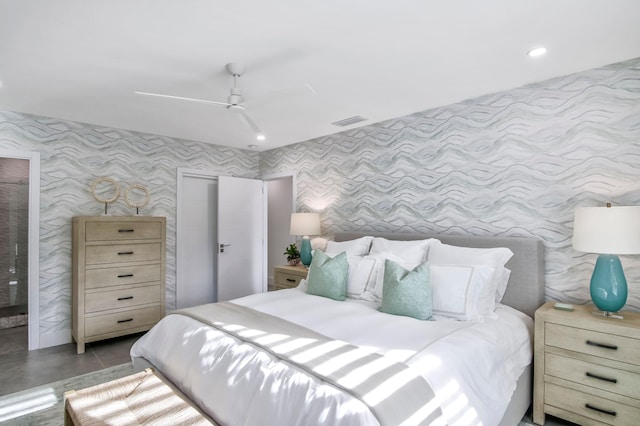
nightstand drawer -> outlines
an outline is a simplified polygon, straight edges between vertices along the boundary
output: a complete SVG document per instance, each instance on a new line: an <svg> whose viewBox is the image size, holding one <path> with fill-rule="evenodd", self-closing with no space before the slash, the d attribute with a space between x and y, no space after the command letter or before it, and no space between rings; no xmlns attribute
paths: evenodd
<svg viewBox="0 0 640 426"><path fill-rule="evenodd" d="M161 260L162 243L149 243L147 244L131 244L101 245L94 245L86 247L85 261L87 265L98 264L123 263L132 262Z"/></svg>
<svg viewBox="0 0 640 426"><path fill-rule="evenodd" d="M550 383L545 383L545 404L578 414L578 415L612 425L629 426L636 426L640 417L640 408L634 407L614 401L577 391Z"/></svg>
<svg viewBox="0 0 640 426"><path fill-rule="evenodd" d="M554 354L545 353L545 374L595 388L638 399L640 399L640 389L637 384L640 383L640 374L624 371L593 363Z"/></svg>
<svg viewBox="0 0 640 426"><path fill-rule="evenodd" d="M155 264L130 266L111 268L87 269L85 273L85 288L89 289L114 286L153 282L157 282L161 281L161 263Z"/></svg>
<svg viewBox="0 0 640 426"><path fill-rule="evenodd" d="M104 221L96 222L87 221L86 225L85 236L85 241L108 241L129 240L152 239L158 239L162 238L162 223L157 221L139 222L134 221L130 222L125 221L119 222Z"/></svg>
<svg viewBox="0 0 640 426"><path fill-rule="evenodd" d="M545 325L545 344L549 346L553 346L573 351L605 358L612 360L634 364L640 364L640 340L631 338L624 337L613 334L602 333L585 329L556 324L547 322Z"/></svg>
<svg viewBox="0 0 640 426"><path fill-rule="evenodd" d="M303 277L297 275L281 272L276 272L275 280L275 284L277 289L284 288L294 288L298 286Z"/></svg>
<svg viewBox="0 0 640 426"><path fill-rule="evenodd" d="M160 285L139 287L122 290L102 291L85 294L85 312L88 313L148 304L158 303L159 305L161 296L160 291Z"/></svg>

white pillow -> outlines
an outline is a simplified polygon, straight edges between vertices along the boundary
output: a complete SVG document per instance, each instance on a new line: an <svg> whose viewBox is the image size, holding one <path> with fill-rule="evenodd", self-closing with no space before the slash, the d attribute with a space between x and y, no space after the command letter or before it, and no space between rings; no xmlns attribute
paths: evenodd
<svg viewBox="0 0 640 426"><path fill-rule="evenodd" d="M427 260L427 254L430 246L439 240L433 239L403 241L397 240L390 240L377 237L373 239L371 246L370 254L390 254L405 262L417 265L423 263Z"/></svg>
<svg viewBox="0 0 640 426"><path fill-rule="evenodd" d="M458 265L442 265L430 264L429 268L432 291L432 297L433 315L467 321L483 321L485 317L491 317L495 308L494 295L496 287L486 284L496 272L494 268L488 266Z"/></svg>
<svg viewBox="0 0 640 426"><path fill-rule="evenodd" d="M356 256L364 256L370 253L369 251L373 237L369 236L365 236L357 239L342 242L328 241L324 252L329 255L334 256L342 252L346 252L349 257L349 255Z"/></svg>
<svg viewBox="0 0 640 426"><path fill-rule="evenodd" d="M500 277L497 281L495 299L495 303L500 303L504 297L511 273L511 270L507 268L502 268L502 273Z"/></svg>
<svg viewBox="0 0 640 426"><path fill-rule="evenodd" d="M347 297L357 299L361 298L366 289L375 265L374 261L360 254L365 252L368 253L372 237L363 237L359 239L341 242L328 241L325 252L328 256L333 257L343 252L346 252L349 268L347 286Z"/></svg>
<svg viewBox="0 0 640 426"><path fill-rule="evenodd" d="M381 302L383 294L384 270L385 260L390 260L408 270L412 270L416 267L425 262L421 261L408 261L404 258L400 258L393 253L386 252L388 253L377 253L364 257L364 260L372 261L372 268L365 292L362 295L362 299L375 302Z"/></svg>
<svg viewBox="0 0 640 426"><path fill-rule="evenodd" d="M477 248L461 247L444 244L439 241L437 241L430 245L428 261L432 264L445 265L484 265L494 268L494 273L490 280L495 290L494 298L494 302L499 302L504 294L509 277L505 272L504 266L513 255L513 253L510 249L502 247L492 248Z"/></svg>

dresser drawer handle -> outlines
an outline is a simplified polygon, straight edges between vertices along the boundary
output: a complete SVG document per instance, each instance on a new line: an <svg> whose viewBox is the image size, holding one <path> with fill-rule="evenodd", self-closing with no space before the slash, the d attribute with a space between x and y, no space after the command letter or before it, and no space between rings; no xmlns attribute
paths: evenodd
<svg viewBox="0 0 640 426"><path fill-rule="evenodd" d="M125 252L119 252L116 254L121 255L132 255L135 253L132 251L127 251Z"/></svg>
<svg viewBox="0 0 640 426"><path fill-rule="evenodd" d="M118 232L121 233L133 233L134 231L134 229L119 229Z"/></svg>
<svg viewBox="0 0 640 426"><path fill-rule="evenodd" d="M129 318L129 319L122 320L118 320L117 323L124 323L133 321L133 318Z"/></svg>
<svg viewBox="0 0 640 426"><path fill-rule="evenodd" d="M120 297L116 300L120 301L125 300L130 300L134 298L133 296L127 296L123 297ZM587 374L589 374L588 372Z"/></svg>
<svg viewBox="0 0 640 426"><path fill-rule="evenodd" d="M588 345L606 349L617 350L618 348L618 346L605 344L594 342L590 340L587 340L586 343Z"/></svg>
<svg viewBox="0 0 640 426"><path fill-rule="evenodd" d="M119 278L133 277L135 275L133 274L121 274L116 276Z"/></svg>
<svg viewBox="0 0 640 426"><path fill-rule="evenodd" d="M295 279L287 278L286 277L286 281L289 282L296 282L296 281Z"/></svg>
<svg viewBox="0 0 640 426"><path fill-rule="evenodd" d="M587 403L585 406L588 410L589 409L605 414L613 416L615 416L617 415L616 411L603 409L599 408Z"/></svg>
<svg viewBox="0 0 640 426"><path fill-rule="evenodd" d="M617 379L613 378L609 378L593 374L589 372L585 372L587 377L596 379L612 383L617 383Z"/></svg>

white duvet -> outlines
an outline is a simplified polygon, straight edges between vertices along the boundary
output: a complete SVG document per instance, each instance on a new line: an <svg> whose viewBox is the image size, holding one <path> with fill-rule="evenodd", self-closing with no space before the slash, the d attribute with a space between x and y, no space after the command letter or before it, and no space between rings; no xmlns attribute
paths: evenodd
<svg viewBox="0 0 640 426"><path fill-rule="evenodd" d="M497 318L478 323L448 320L424 321L378 312L376 303L353 300L342 302L306 294L302 288L253 295L232 301L301 325L332 338L374 350L416 369L431 385L442 408L447 423L451 425L497 425L503 416L519 377L531 360L531 346L533 322L529 317L507 306L499 305L496 310ZM334 425L377 425L377 421L362 402L293 368L286 368L271 355L238 344L236 339L186 316L168 315L132 347L131 356L145 358L177 385L206 412L222 424L237 425Z"/></svg>

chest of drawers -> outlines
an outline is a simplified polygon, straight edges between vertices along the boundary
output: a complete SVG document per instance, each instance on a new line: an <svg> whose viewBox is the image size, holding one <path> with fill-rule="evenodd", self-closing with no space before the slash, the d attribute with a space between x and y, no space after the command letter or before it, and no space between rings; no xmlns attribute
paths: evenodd
<svg viewBox="0 0 640 426"><path fill-rule="evenodd" d="M84 353L86 343L148 330L165 315L165 287L166 219L162 217L121 217L97 216L93 217L74 217L72 223L72 311L72 334L77 344L77 354Z"/></svg>
<svg viewBox="0 0 640 426"><path fill-rule="evenodd" d="M544 424L546 413L583 425L637 425L640 418L640 313L624 312L624 320L593 315L594 306L575 306L572 312L553 309L553 303L549 302L540 308L535 314L534 395L534 423Z"/></svg>
<svg viewBox="0 0 640 426"><path fill-rule="evenodd" d="M302 279L306 279L308 271L305 267L295 266L276 266L274 269L274 289L278 290L297 287Z"/></svg>

